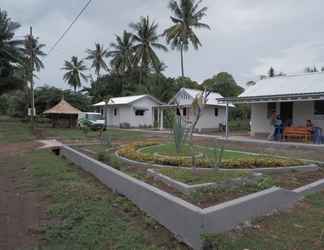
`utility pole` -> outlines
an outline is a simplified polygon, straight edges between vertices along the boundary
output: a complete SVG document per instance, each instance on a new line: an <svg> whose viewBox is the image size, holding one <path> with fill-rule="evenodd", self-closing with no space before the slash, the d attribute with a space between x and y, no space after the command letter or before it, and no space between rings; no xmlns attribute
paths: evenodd
<svg viewBox="0 0 324 250"><path fill-rule="evenodd" d="M33 131L34 129L34 122L35 118L34 116L35 112L35 108L34 91L33 73L34 69L34 54L33 45L34 41L33 36L32 26L30 26L30 30L28 42L31 44L28 44L30 56L30 75L31 93L31 126Z"/></svg>

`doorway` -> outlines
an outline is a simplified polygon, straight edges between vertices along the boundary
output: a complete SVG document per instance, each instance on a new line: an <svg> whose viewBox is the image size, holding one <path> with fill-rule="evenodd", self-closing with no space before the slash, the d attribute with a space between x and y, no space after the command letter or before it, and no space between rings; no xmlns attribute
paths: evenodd
<svg viewBox="0 0 324 250"><path fill-rule="evenodd" d="M291 126L293 121L293 102L283 102L281 103L280 104L280 113L281 119L283 123L284 127Z"/></svg>

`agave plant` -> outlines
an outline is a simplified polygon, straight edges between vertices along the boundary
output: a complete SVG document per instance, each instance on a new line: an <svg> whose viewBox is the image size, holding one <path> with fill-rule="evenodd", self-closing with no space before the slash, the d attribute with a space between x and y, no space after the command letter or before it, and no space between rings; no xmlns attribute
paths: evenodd
<svg viewBox="0 0 324 250"><path fill-rule="evenodd" d="M186 130L182 123L182 121L181 117L177 117L175 120L173 128L173 133L174 141L176 149L176 153L179 154L181 151L182 147L184 144L186 140Z"/></svg>

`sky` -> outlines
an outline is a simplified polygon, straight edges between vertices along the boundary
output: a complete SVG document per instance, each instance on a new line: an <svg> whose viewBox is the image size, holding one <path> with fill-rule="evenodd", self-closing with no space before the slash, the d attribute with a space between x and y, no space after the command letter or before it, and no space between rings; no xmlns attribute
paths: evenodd
<svg viewBox="0 0 324 250"><path fill-rule="evenodd" d="M250 80L256 80L260 75L265 74L271 66L278 72L282 72L290 74L303 72L306 66L316 66L320 69L324 64L324 21L324 0L274 0L270 1L262 0L203 0L202 5L208 7L207 16L202 21L210 25L211 30L196 30L203 45L199 50L190 49L185 55L185 75L200 83L204 80L223 71L231 73L239 84L243 85ZM159 30L161 34L171 23L167 0L93 0L90 5L70 31L52 53L44 59L45 69L39 73L37 82L38 86L45 84L61 88L69 88L62 78L63 74L62 68L64 61L76 56L83 59L86 55L85 50L94 47L95 42L101 43L108 48L110 43L114 41L116 34L120 35L124 29L130 30L129 23L138 21L141 16L148 16L159 24ZM4 9L13 20L18 22L23 26L18 30L17 35L25 35L32 24L35 37L39 37L40 41L47 45L47 51L51 47L88 0L0 0L0 8ZM180 57L179 52L170 49L168 53L158 52L161 59L167 66L165 74L171 77L176 77L180 75Z"/></svg>

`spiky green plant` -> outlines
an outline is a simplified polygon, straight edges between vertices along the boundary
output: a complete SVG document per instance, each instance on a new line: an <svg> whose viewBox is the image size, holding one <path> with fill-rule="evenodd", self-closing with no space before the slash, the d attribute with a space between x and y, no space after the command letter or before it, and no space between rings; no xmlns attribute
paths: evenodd
<svg viewBox="0 0 324 250"><path fill-rule="evenodd" d="M173 128L173 136L176 149L177 154L179 154L181 151L182 147L185 142L186 136L186 130L182 123L182 121L181 117L177 117L175 120Z"/></svg>

